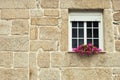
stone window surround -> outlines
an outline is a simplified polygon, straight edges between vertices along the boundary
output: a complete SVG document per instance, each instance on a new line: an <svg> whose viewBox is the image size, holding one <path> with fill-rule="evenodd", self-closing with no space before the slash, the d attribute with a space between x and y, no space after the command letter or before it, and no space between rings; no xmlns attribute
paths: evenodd
<svg viewBox="0 0 120 80"><path fill-rule="evenodd" d="M104 38L103 42L103 46L104 50L102 51L109 52L114 52L115 50L115 44L114 40L113 27L112 20L113 22L112 14L112 10L110 9L103 9L103 40ZM61 26L62 30L61 41L60 45L61 45L60 49L62 50L60 51L68 51L68 34L69 36L68 31L68 26L69 28L68 23L68 19L65 19L63 16L62 18L62 22ZM68 8L66 13L63 14L65 15L69 15L69 11Z"/></svg>

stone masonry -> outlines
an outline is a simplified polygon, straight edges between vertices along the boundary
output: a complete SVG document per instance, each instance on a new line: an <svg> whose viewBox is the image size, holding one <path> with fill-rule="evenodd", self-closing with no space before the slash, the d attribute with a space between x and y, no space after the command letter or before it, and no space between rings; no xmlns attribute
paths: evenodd
<svg viewBox="0 0 120 80"><path fill-rule="evenodd" d="M120 0L0 0L0 80L120 80ZM104 43L104 54L95 55L90 57L82 57L68 51L68 24L69 10L75 10L101 10L103 11L103 15Z"/></svg>

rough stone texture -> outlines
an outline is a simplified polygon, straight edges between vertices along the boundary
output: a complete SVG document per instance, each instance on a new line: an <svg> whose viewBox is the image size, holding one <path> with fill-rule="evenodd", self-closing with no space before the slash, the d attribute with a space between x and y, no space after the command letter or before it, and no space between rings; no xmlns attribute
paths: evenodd
<svg viewBox="0 0 120 80"><path fill-rule="evenodd" d="M0 40L0 51L28 51L29 47L28 37L2 37L1 35Z"/></svg>
<svg viewBox="0 0 120 80"><path fill-rule="evenodd" d="M63 69L62 72L62 80L79 80L77 79L82 80L112 80L111 75L112 77L112 70L111 69L99 68L69 68L67 69Z"/></svg>
<svg viewBox="0 0 120 80"><path fill-rule="evenodd" d="M10 34L10 29L12 25L12 22L11 21L7 21L1 20L0 23L0 36L1 34L6 35Z"/></svg>
<svg viewBox="0 0 120 80"><path fill-rule="evenodd" d="M46 8L58 8L59 4L59 0L41 0L41 7Z"/></svg>
<svg viewBox="0 0 120 80"><path fill-rule="evenodd" d="M0 71L0 76L1 80L28 80L28 70L26 69L5 69L1 68Z"/></svg>
<svg viewBox="0 0 120 80"><path fill-rule="evenodd" d="M120 68L114 68L113 71L113 75L115 76L119 76L120 78Z"/></svg>
<svg viewBox="0 0 120 80"><path fill-rule="evenodd" d="M68 20L69 14L68 9L61 9L61 18L64 20Z"/></svg>
<svg viewBox="0 0 120 80"><path fill-rule="evenodd" d="M34 9L30 10L30 16L33 17L42 17L43 16L43 12L42 9Z"/></svg>
<svg viewBox="0 0 120 80"><path fill-rule="evenodd" d="M120 4L120 1L118 0L112 0L113 4L113 9L116 10L120 10L120 6L119 8Z"/></svg>
<svg viewBox="0 0 120 80"><path fill-rule="evenodd" d="M0 0L0 8L4 8L2 9L7 8L31 8L35 7L35 0Z"/></svg>
<svg viewBox="0 0 120 80"><path fill-rule="evenodd" d="M38 54L37 61L39 67L42 68L46 68L50 67L50 54L46 52L45 54L45 52L43 53Z"/></svg>
<svg viewBox="0 0 120 80"><path fill-rule="evenodd" d="M119 12L114 14L113 17L115 21L120 21L120 10Z"/></svg>
<svg viewBox="0 0 120 80"><path fill-rule="evenodd" d="M13 53L11 52L0 51L0 67L2 67L11 68L13 65Z"/></svg>
<svg viewBox="0 0 120 80"><path fill-rule="evenodd" d="M42 80L60 80L60 73L58 69L41 69L39 75L39 79Z"/></svg>
<svg viewBox="0 0 120 80"><path fill-rule="evenodd" d="M37 73L37 65L36 58L37 60L36 53L30 53L29 56L29 68L30 66L29 73L29 79L32 80L37 80L37 76L38 78Z"/></svg>
<svg viewBox="0 0 120 80"><path fill-rule="evenodd" d="M120 51L120 41L118 39L117 41L116 39L115 44L116 51Z"/></svg>
<svg viewBox="0 0 120 80"><path fill-rule="evenodd" d="M114 75L113 80L120 80L120 76L115 76Z"/></svg>
<svg viewBox="0 0 120 80"><path fill-rule="evenodd" d="M58 24L58 18L32 18L31 20L31 24L34 25L47 26L57 26Z"/></svg>
<svg viewBox="0 0 120 80"><path fill-rule="evenodd" d="M44 11L44 15L47 16L59 17L59 10L55 9L56 10L50 9L45 9Z"/></svg>
<svg viewBox="0 0 120 80"><path fill-rule="evenodd" d="M104 31L103 35L104 33L104 39L103 37L104 41L104 47L105 49L103 50L110 52L114 52L115 50L115 48L114 43L115 45L114 38L114 30L112 24L113 26L112 21L112 19L111 14L112 16L112 11L108 9L105 9L104 12L104 16L103 14L104 19L103 17L104 23L103 22L104 27L103 27L105 31ZM111 45L113 46L110 46Z"/></svg>
<svg viewBox="0 0 120 80"><path fill-rule="evenodd" d="M119 30L118 26L114 26L114 34L115 40L119 39Z"/></svg>
<svg viewBox="0 0 120 80"><path fill-rule="evenodd" d="M62 2L60 4L61 8L71 8L84 9L103 9L110 8L110 0L59 0Z"/></svg>
<svg viewBox="0 0 120 80"><path fill-rule="evenodd" d="M14 53L14 67L17 68L22 68L26 67L27 69L28 65L28 53L24 53L20 52L18 53Z"/></svg>
<svg viewBox="0 0 120 80"><path fill-rule="evenodd" d="M29 27L28 20L14 20L12 23L12 31L11 29L13 35L14 34L19 35L20 34L21 35L30 33L29 32Z"/></svg>
<svg viewBox="0 0 120 80"><path fill-rule="evenodd" d="M28 19L29 17L29 10L27 9L2 9L1 12L1 18L4 19Z"/></svg>
<svg viewBox="0 0 120 80"><path fill-rule="evenodd" d="M30 39L32 40L36 40L38 37L38 28L36 27L30 27Z"/></svg>
<svg viewBox="0 0 120 80"><path fill-rule="evenodd" d="M50 40L48 39L56 40L60 39L60 34L61 36L60 29L56 27L40 27L40 31L39 29L40 33L39 32L40 39L45 40Z"/></svg>
<svg viewBox="0 0 120 80"><path fill-rule="evenodd" d="M48 41L43 40L39 41L31 41L30 44L30 50L32 51L36 51L41 48L44 50L49 51L53 51L57 50L57 45L55 41Z"/></svg>

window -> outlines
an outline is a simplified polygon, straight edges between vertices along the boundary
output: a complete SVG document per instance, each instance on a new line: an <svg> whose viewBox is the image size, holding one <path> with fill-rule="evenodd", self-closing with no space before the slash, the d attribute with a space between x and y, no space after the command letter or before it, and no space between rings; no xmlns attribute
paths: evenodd
<svg viewBox="0 0 120 80"><path fill-rule="evenodd" d="M92 12L88 11L80 11L82 12L76 11L78 12L70 12L69 17L69 51L72 51L72 48L76 48L78 45L91 43L95 46L99 48L103 49L103 35L102 20L102 12L90 11Z"/></svg>

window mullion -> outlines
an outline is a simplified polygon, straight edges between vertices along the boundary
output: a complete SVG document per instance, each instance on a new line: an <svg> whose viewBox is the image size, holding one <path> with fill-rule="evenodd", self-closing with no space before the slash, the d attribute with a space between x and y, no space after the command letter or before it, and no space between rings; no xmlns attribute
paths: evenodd
<svg viewBox="0 0 120 80"><path fill-rule="evenodd" d="M84 44L87 44L87 24L88 23L84 22Z"/></svg>

